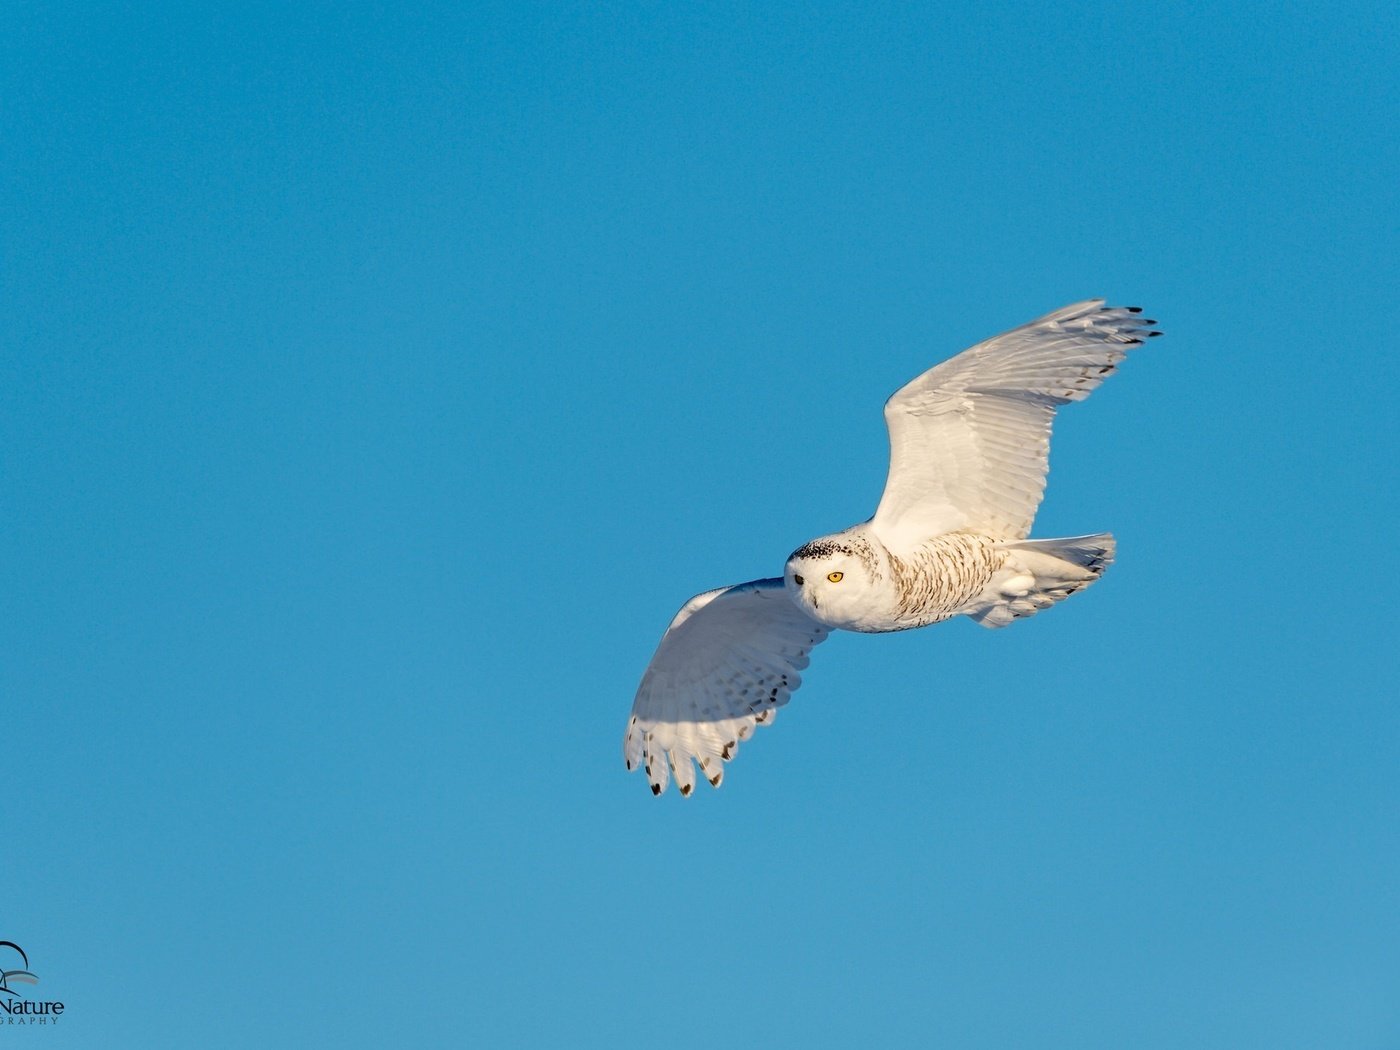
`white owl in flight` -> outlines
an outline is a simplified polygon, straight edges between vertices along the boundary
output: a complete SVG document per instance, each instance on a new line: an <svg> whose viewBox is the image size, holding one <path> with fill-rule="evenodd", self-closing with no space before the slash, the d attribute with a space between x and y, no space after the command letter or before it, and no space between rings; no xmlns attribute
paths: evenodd
<svg viewBox="0 0 1400 1050"><path fill-rule="evenodd" d="M645 768L653 793L660 796L672 776L685 797L695 788L695 770L718 788L724 765L759 725L769 724L799 685L811 651L834 629L882 633L924 626L962 614L991 629L1033 615L1094 582L1114 559L1114 539L1108 532L1062 539L1027 539L1044 488L1050 432L1058 407L1086 397L1144 337L1160 335L1137 307L1106 308L1102 299L1073 304L974 346L919 376L894 394L884 406L892 453L884 494L871 520L804 544L789 556L782 577L752 581L703 593L687 601L668 627L640 683L624 737L626 768Z"/></svg>

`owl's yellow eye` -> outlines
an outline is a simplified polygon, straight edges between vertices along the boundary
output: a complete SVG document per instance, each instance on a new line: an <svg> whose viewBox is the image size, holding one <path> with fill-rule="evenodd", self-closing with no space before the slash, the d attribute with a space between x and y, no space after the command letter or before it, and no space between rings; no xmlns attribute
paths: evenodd
<svg viewBox="0 0 1400 1050"><path fill-rule="evenodd" d="M839 571L835 571L828 574L827 579L833 583L839 583L843 578L843 573Z"/></svg>

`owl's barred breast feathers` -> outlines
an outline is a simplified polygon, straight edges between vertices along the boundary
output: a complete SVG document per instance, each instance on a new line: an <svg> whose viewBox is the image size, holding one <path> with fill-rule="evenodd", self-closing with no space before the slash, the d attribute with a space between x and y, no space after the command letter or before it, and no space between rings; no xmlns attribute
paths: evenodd
<svg viewBox="0 0 1400 1050"><path fill-rule="evenodd" d="M890 553L896 592L896 619L907 628L923 626L952 617L970 599L982 590L1005 559L994 540L968 532L961 531L938 536L910 551L906 559Z"/></svg>

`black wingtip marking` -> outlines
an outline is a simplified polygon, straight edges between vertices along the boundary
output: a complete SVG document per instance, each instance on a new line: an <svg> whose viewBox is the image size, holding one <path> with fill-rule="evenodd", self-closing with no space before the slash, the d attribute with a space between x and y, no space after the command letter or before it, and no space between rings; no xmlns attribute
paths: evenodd
<svg viewBox="0 0 1400 1050"><path fill-rule="evenodd" d="M654 796L659 796L662 790L661 786L658 784L651 784L651 789Z"/></svg>
<svg viewBox="0 0 1400 1050"><path fill-rule="evenodd" d="M1141 313L1143 308L1136 306L1130 306L1126 308L1129 312L1136 314Z"/></svg>
<svg viewBox="0 0 1400 1050"><path fill-rule="evenodd" d="M1158 337L1164 334L1163 332L1159 331L1152 331L1147 333L1149 338L1154 337Z"/></svg>

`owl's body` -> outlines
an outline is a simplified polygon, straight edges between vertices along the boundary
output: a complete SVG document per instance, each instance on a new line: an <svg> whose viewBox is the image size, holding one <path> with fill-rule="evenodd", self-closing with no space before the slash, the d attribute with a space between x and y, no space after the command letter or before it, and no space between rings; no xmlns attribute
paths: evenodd
<svg viewBox="0 0 1400 1050"><path fill-rule="evenodd" d="M810 615L825 626L869 633L889 632L920 627L949 618L984 588L1007 557L988 537L964 531L943 534L893 552L863 524L843 532L811 541L789 556L784 579L794 600ZM836 583L827 578L834 573L841 575Z"/></svg>
<svg viewBox="0 0 1400 1050"><path fill-rule="evenodd" d="M783 578L791 596L812 618L827 627L869 633L898 631L926 626L962 614L994 627L1031 614L1094 581L1111 562L1114 546L1110 534L1047 541L1003 540L964 528L891 551L865 523L810 542L790 555Z"/></svg>
<svg viewBox="0 0 1400 1050"><path fill-rule="evenodd" d="M963 614L988 628L1002 627L1047 608L1095 581L1114 559L1114 539L1106 533L1043 541L1027 538L1044 489L1051 424L1059 406L1086 397L1145 336L1158 335L1134 308L1106 308L1096 299L1069 306L966 350L916 378L891 397L884 408L891 448L889 475L880 504L869 521L804 544L789 556L782 576L698 594L683 606L664 636L640 684L623 743L627 768L644 767L655 795L674 777L684 796L693 790L695 762L711 785L719 786L724 764L759 725L767 725L799 685L811 651L833 629L878 633L918 628Z"/></svg>

